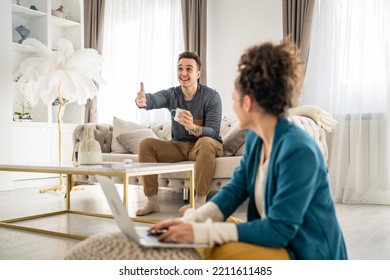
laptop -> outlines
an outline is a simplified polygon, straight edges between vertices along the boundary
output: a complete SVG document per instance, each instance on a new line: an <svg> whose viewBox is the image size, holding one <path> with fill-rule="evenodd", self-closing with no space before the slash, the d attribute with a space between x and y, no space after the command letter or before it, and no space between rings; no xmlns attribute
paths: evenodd
<svg viewBox="0 0 390 280"><path fill-rule="evenodd" d="M157 235L152 235L148 233L149 226L136 226L129 216L127 211L118 193L114 183L109 177L104 176L96 175L96 177L101 186L109 205L112 211L114 219L121 230L129 239L141 246L146 247L173 248L187 248L204 247L208 247L208 244L179 243L168 243L159 241Z"/></svg>

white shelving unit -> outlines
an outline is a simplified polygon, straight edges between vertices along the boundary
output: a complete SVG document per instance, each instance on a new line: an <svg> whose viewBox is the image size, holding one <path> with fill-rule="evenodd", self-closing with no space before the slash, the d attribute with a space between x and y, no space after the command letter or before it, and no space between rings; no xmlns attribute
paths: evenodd
<svg viewBox="0 0 390 280"><path fill-rule="evenodd" d="M13 152L13 158L14 162L23 162L27 163L40 162L58 162L58 128L56 123L28 122L15 122L13 129L13 137L14 141ZM21 173L17 172L13 174L14 185L19 188L34 186L44 186L46 181L49 185L57 182L58 175L54 174L28 173ZM72 160L73 145L72 144L72 135L75 125L66 123L62 125L62 162L68 162ZM54 180L47 180L51 178Z"/></svg>
<svg viewBox="0 0 390 280"><path fill-rule="evenodd" d="M28 18L32 18L36 17L45 16L46 14L45 12L37 11L39 10L34 10L30 8L15 4L12 3L11 7L12 9L12 14L15 16L22 16Z"/></svg>
<svg viewBox="0 0 390 280"><path fill-rule="evenodd" d="M12 20L11 15L12 14L10 2L6 1L0 1L0 48L0 60L1 64L0 71L0 124L2 136L0 139L0 161L6 163L12 161L12 152L13 142L12 133L13 129L12 114L13 99L12 92L12 45L9 43L12 42L11 25ZM0 172L0 191L10 190L14 189L12 177L12 174L7 172Z"/></svg>
<svg viewBox="0 0 390 280"><path fill-rule="evenodd" d="M67 28L71 27L80 26L80 23L75 21L62 18L61 18L54 16L50 16L50 21L52 24L61 28Z"/></svg>
<svg viewBox="0 0 390 280"><path fill-rule="evenodd" d="M34 38L40 41L51 49L56 49L58 39L63 38L67 39L72 42L75 50L83 48L84 44L83 15L83 0L20 0L21 5L17 5L15 1L11 1L12 19L12 34L13 66L13 71L17 70L21 62L28 57L34 55L34 49L19 43L20 35L16 32L15 28L21 24L30 30L29 38ZM34 122L38 122L51 123L56 121L53 117L57 108L39 102L31 111L31 114ZM84 106L79 106L76 104L69 104L65 110L63 118L63 123L79 123L83 122L84 112ZM14 100L14 111L21 111L20 105L23 100L22 94L18 92L15 87ZM73 19L71 20L54 16L50 13L61 5L64 6L64 16L70 15ZM30 9L31 4L36 6L37 10Z"/></svg>
<svg viewBox="0 0 390 280"><path fill-rule="evenodd" d="M26 53L30 55L34 54L36 52L30 46L26 46L21 44L12 42L12 48L14 52L19 53Z"/></svg>
<svg viewBox="0 0 390 280"><path fill-rule="evenodd" d="M12 72L16 71L23 60L35 54L33 49L19 43L20 37L15 28L21 24L30 30L29 38L35 38L51 49L56 49L58 38L65 38L72 42L75 50L79 49L84 47L84 21L83 0L21 0L20 5L16 5L16 0L6 0L11 2L12 24L12 42L10 42L12 51ZM41 101L31 109L32 122L13 122L13 162L29 162L58 161L58 129L56 119L56 112L58 107L45 104ZM72 133L75 126L83 122L84 114L84 106L80 106L75 103L71 103L66 106L62 120L62 151L63 161L71 160L72 150ZM16 186L22 186L24 180L28 180L53 176L48 174L44 175L40 174L27 175L22 173L15 173L13 178ZM8 93L13 96L13 111L21 111L20 105L23 100L22 95L14 85ZM57 17L52 15L52 10L57 9L61 4L64 8L64 16L72 17L71 19ZM33 4L38 10L30 9Z"/></svg>

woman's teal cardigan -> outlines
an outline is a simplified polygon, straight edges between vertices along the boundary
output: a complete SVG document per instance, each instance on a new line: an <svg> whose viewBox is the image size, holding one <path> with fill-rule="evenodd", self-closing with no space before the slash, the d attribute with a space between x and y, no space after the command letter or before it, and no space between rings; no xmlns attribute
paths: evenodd
<svg viewBox="0 0 390 280"><path fill-rule="evenodd" d="M237 225L239 241L270 247L286 247L292 259L347 259L347 253L342 233L337 219L329 182L326 163L323 156L314 140L303 130L284 118L280 118L276 126L268 168L265 190L265 204L266 218L261 219L255 205L254 186L263 140L252 131L248 132L246 139L246 149L241 161L228 184L217 193L211 200L218 205L226 219L249 197L249 202L247 214L247 222Z"/></svg>

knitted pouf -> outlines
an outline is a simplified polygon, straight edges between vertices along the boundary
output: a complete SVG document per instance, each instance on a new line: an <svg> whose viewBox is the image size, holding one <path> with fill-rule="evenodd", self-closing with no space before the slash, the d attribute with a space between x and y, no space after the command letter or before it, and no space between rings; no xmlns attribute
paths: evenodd
<svg viewBox="0 0 390 280"><path fill-rule="evenodd" d="M114 233L109 233L91 237L81 242L75 246L65 258L68 260L197 260L201 259L199 254L195 249L187 248L145 248L140 246L134 242L130 241L122 232L116 232Z"/></svg>

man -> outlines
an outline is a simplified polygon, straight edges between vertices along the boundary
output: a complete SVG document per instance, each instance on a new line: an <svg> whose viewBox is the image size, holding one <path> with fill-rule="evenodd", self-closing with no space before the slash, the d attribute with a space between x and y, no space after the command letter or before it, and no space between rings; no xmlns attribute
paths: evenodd
<svg viewBox="0 0 390 280"><path fill-rule="evenodd" d="M166 108L171 112L179 108L184 110L177 111L178 116L177 121L172 119L172 141L151 138L145 139L140 143L138 158L140 162L176 162L189 160L196 161L195 174L195 208L205 204L215 168L215 158L223 155L222 139L219 137L222 111L221 98L217 92L206 86L199 84L198 80L201 74L200 68L201 64L199 56L193 52L185 51L179 55L177 66L177 76L180 86L163 90L153 94L146 93L142 81L140 90L137 94L136 103L138 107L148 110ZM144 193L147 198L147 204L136 212L137 217L160 211L160 207L157 199L158 189L158 180L157 175L144 176ZM188 209L190 205L185 205L178 210L181 215Z"/></svg>

